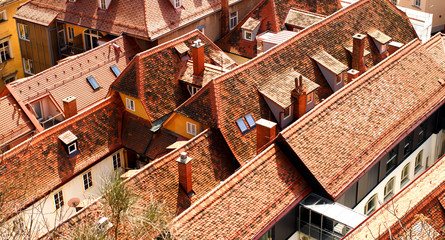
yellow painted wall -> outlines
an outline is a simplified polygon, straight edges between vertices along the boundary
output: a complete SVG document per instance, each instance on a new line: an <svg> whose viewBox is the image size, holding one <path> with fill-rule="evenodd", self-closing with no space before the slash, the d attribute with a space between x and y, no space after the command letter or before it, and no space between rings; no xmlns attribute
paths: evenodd
<svg viewBox="0 0 445 240"><path fill-rule="evenodd" d="M9 39L10 49L12 53L12 59L8 60L5 67L5 63L0 63L0 69L4 68L0 72L0 92L4 87L4 82L2 79L2 77L17 71L17 79L24 77L19 43L15 19L13 18L19 5L28 0L20 0L13 3L0 7L0 12L6 10L7 19L8 20L0 23L0 36L1 42L6 39L2 39L10 35Z"/></svg>
<svg viewBox="0 0 445 240"><path fill-rule="evenodd" d="M189 122L197 125L197 134L198 134L207 128L207 127L191 119L179 114L175 113L174 112L169 121L165 123L163 127L164 128L176 133L184 137L189 139L194 137L196 135L192 135L188 133L187 132L187 126L186 122Z"/></svg>
<svg viewBox="0 0 445 240"><path fill-rule="evenodd" d="M125 107L126 107L126 98L128 98L134 101L135 103L135 111L130 110L126 108L127 111L140 117L150 121L147 114L144 109L142 104L140 100L124 94L120 93L119 94L120 96Z"/></svg>
<svg viewBox="0 0 445 240"><path fill-rule="evenodd" d="M89 29L88 28L80 27L82 26L73 25L66 23L65 26L65 30L67 42L68 41L74 42L74 46L79 48L79 44L83 49L85 49L84 36L83 34L85 30ZM70 40L68 37L68 27L70 27L74 29L74 36L75 36L74 40ZM101 32L102 35L105 36L108 34L104 33Z"/></svg>

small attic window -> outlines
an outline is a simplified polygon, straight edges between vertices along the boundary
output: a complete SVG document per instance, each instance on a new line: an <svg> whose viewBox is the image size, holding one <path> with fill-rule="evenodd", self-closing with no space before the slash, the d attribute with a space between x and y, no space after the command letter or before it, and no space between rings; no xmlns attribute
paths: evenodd
<svg viewBox="0 0 445 240"><path fill-rule="evenodd" d="M243 119L244 118L239 118L241 119L237 119L236 122L237 125L241 132L242 133L244 133L248 131L247 125L245 123Z"/></svg>
<svg viewBox="0 0 445 240"><path fill-rule="evenodd" d="M100 8L106 10L107 8L106 0L99 0L99 4Z"/></svg>
<svg viewBox="0 0 445 240"><path fill-rule="evenodd" d="M244 39L246 40L250 40L251 42L252 38L252 32L248 31L244 31Z"/></svg>
<svg viewBox="0 0 445 240"><path fill-rule="evenodd" d="M250 128L254 128L256 125L255 120L254 120L252 115L250 113L246 115L245 118Z"/></svg>
<svg viewBox="0 0 445 240"><path fill-rule="evenodd" d="M78 138L70 131L69 130L64 133L58 136L58 137L61 141L63 145L65 150L69 156L70 158L75 156L80 153L79 152L77 142Z"/></svg>
<svg viewBox="0 0 445 240"><path fill-rule="evenodd" d="M119 76L121 72L120 71L116 65L114 65L110 67L111 71L113 72L116 77L118 77Z"/></svg>
<svg viewBox="0 0 445 240"><path fill-rule="evenodd" d="M181 7L182 5L182 0L170 0L171 3L175 9L177 9Z"/></svg>
<svg viewBox="0 0 445 240"><path fill-rule="evenodd" d="M249 17L246 21L241 27L243 33L243 39L247 40L252 41L254 40L259 29L261 23L262 22L258 20L251 17Z"/></svg>
<svg viewBox="0 0 445 240"><path fill-rule="evenodd" d="M87 78L87 80L92 88L96 91L97 90L101 87L100 86L97 82L93 76L91 76Z"/></svg>

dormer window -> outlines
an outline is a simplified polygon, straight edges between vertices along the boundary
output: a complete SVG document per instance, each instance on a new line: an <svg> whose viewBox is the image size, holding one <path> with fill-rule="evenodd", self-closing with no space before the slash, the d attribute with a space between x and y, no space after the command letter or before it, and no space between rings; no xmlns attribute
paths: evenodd
<svg viewBox="0 0 445 240"><path fill-rule="evenodd" d="M321 51L311 58L316 62L318 67L322 73L324 77L334 92L338 90L343 87L344 83L344 74L349 68L341 62L336 59L325 51Z"/></svg>
<svg viewBox="0 0 445 240"><path fill-rule="evenodd" d="M250 41L252 41L254 40L259 29L261 23L260 21L253 18L249 17L245 23L241 26L243 37L243 39Z"/></svg>
<svg viewBox="0 0 445 240"><path fill-rule="evenodd" d="M338 75L337 74L336 80L336 84L340 84L344 81L344 77L345 73L344 72L342 73Z"/></svg>
<svg viewBox="0 0 445 240"><path fill-rule="evenodd" d="M77 140L79 139L69 130L64 133L58 136L60 137L57 137L61 140L65 150L69 156L70 158L75 156L80 153L78 149Z"/></svg>
<svg viewBox="0 0 445 240"><path fill-rule="evenodd" d="M392 38L388 36L382 32L378 30L375 30L367 33L372 38L375 45L379 51L380 54L382 54L386 53L388 49L388 45L392 39Z"/></svg>
<svg viewBox="0 0 445 240"><path fill-rule="evenodd" d="M199 88L189 85L187 85L187 88L189 92L192 96L199 90Z"/></svg>
<svg viewBox="0 0 445 240"><path fill-rule="evenodd" d="M106 0L99 0L100 8L106 10L107 8Z"/></svg>
<svg viewBox="0 0 445 240"><path fill-rule="evenodd" d="M175 9L177 9L181 7L182 5L182 0L170 0L171 3Z"/></svg>

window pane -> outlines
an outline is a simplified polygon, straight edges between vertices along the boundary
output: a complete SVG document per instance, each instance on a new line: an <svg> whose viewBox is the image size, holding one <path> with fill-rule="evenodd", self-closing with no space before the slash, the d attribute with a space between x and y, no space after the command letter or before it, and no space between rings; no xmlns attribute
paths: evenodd
<svg viewBox="0 0 445 240"><path fill-rule="evenodd" d="M236 123L241 131L243 133L248 130L248 129L245 123L241 117L240 119L236 120Z"/></svg>
<svg viewBox="0 0 445 240"><path fill-rule="evenodd" d="M121 72L120 71L117 67L118 66L114 65L110 67L116 77L119 76Z"/></svg>
<svg viewBox="0 0 445 240"><path fill-rule="evenodd" d="M256 124L251 114L249 114L245 116L245 118L250 128L256 127L255 126Z"/></svg>
<svg viewBox="0 0 445 240"><path fill-rule="evenodd" d="M94 77L90 76L92 77L88 77L87 79L90 85L93 89L94 90L96 90L100 87L96 80L95 81Z"/></svg>

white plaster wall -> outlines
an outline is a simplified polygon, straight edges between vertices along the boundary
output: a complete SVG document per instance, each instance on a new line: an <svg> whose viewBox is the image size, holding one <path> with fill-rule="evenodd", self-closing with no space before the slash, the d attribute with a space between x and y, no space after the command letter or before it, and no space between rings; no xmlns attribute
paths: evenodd
<svg viewBox="0 0 445 240"><path fill-rule="evenodd" d="M283 119L284 117L284 110L272 101L265 97L264 98L267 104L272 112L274 116L277 121L281 121L280 127L283 128L293 120L293 109L291 109L289 118Z"/></svg>
<svg viewBox="0 0 445 240"><path fill-rule="evenodd" d="M317 64L323 75L325 79L326 79L332 90L333 91L335 92L343 87L344 83L344 81L339 82L341 83L336 84L336 75L327 69L323 66L317 63Z"/></svg>
<svg viewBox="0 0 445 240"><path fill-rule="evenodd" d="M438 158L435 149L439 142L443 142L440 139L445 140L445 135L442 130L440 134L433 134L419 147L414 151L386 177L364 198L357 205L354 209L354 211L365 214L365 205L374 194L378 194L377 208L381 206L384 202L384 190L385 186L392 177L395 177L393 191L393 195L397 194L400 190L411 182L419 175L426 170L426 161L428 157L428 162L427 166L431 166ZM409 181L405 182L401 187L401 175L403 168L410 162ZM415 159L418 154L423 148L422 168L415 172Z"/></svg>
<svg viewBox="0 0 445 240"><path fill-rule="evenodd" d="M31 230L37 236L46 232L75 213L75 208L68 206L68 201L73 198L77 197L82 201L86 199L95 200L101 195L102 186L114 174L113 167L112 156L119 152L121 157L121 165L124 166L124 160L125 158L123 148L110 155L106 158L89 169L80 174L59 188L51 192L51 193L28 208L20 214L9 221L12 227L12 221L20 217L24 220L29 230L29 226L33 226ZM62 189L63 195L64 206L56 211L53 195ZM93 186L86 190L84 190L83 179L83 174L84 174L91 170L92 175ZM123 168L116 170L122 173Z"/></svg>

